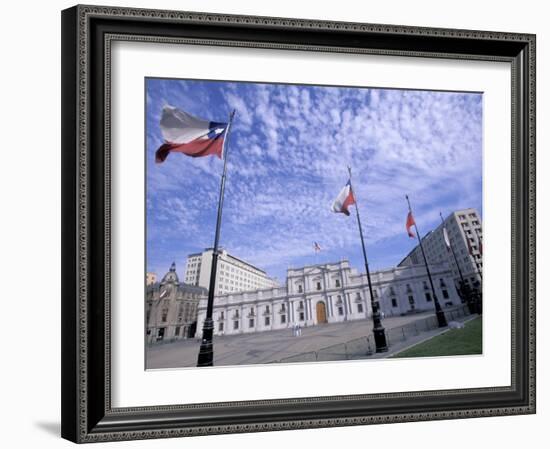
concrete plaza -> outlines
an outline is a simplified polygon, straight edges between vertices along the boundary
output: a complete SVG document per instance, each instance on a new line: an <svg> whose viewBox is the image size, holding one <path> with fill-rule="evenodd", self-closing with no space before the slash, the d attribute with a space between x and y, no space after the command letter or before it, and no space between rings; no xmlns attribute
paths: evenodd
<svg viewBox="0 0 550 449"><path fill-rule="evenodd" d="M323 348L367 336L372 334L372 319L365 319L332 324L317 325L312 327L302 328L302 335L298 337L294 336L292 329L225 336L214 336L214 366L261 364L274 362L289 357ZM199 339L188 339L170 343L148 346L146 351L147 363L147 369L157 369L196 366L200 343ZM383 320L383 324L386 330L397 328L433 316L435 312L431 311L412 315L388 317Z"/></svg>

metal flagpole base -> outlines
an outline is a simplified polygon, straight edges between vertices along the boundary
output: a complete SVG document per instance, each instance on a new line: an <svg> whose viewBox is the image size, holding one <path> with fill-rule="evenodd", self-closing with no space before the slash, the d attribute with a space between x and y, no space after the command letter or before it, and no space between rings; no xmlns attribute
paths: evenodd
<svg viewBox="0 0 550 449"><path fill-rule="evenodd" d="M213 319L206 319L204 323L203 330L203 336L199 352L197 364L198 367L207 366L213 366L213 356L214 356L212 339L213 335Z"/></svg>
<svg viewBox="0 0 550 449"><path fill-rule="evenodd" d="M436 315L438 323L438 327L447 327L448 324L444 313L442 310L438 310L436 313Z"/></svg>
<svg viewBox="0 0 550 449"><path fill-rule="evenodd" d="M377 353L387 352L388 348L386 339L385 330L383 327L379 327L381 328L377 328L373 329L374 339L375 340L376 352Z"/></svg>

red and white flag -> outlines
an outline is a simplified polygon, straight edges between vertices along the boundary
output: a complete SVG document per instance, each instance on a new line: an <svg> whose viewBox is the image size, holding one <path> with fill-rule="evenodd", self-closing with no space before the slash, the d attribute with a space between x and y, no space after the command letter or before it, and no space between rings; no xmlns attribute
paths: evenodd
<svg viewBox="0 0 550 449"><path fill-rule="evenodd" d="M344 188L340 192L334 202L332 206L332 211L336 213L343 213L347 216L351 215L348 208L351 205L356 203L353 192L351 188L351 183L348 179L348 181Z"/></svg>
<svg viewBox="0 0 550 449"><path fill-rule="evenodd" d="M415 221L411 211L409 211L407 216L406 223L406 227L407 233L410 238L414 238L415 236L413 232L411 230L412 226L416 225L415 224Z"/></svg>
<svg viewBox="0 0 550 449"><path fill-rule="evenodd" d="M215 155L223 159L223 143L228 124L226 123L212 122L195 117L188 113L171 106L165 106L162 112L162 116L160 122L160 128L165 142L157 149L154 160L158 163L162 163L171 152L179 152L192 157L201 157L211 155Z"/></svg>
<svg viewBox="0 0 550 449"><path fill-rule="evenodd" d="M317 243L319 242L314 242L314 249L316 253L321 251L321 248L319 244Z"/></svg>

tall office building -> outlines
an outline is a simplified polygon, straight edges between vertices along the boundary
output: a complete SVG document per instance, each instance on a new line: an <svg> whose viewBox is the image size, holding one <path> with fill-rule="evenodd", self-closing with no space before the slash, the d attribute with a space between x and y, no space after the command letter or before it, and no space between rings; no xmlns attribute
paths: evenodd
<svg viewBox="0 0 550 449"><path fill-rule="evenodd" d="M216 295L269 288L278 286L277 280L269 277L265 271L231 255L226 250L221 250L218 259L216 281ZM209 248L202 252L188 255L185 277L185 283L202 287L209 289L213 249Z"/></svg>
<svg viewBox="0 0 550 449"><path fill-rule="evenodd" d="M482 258L482 245L483 239L481 219L475 209L470 208L456 211L450 214L444 221L445 225L463 277L467 285L475 287L481 284L480 274L482 274L483 265ZM443 231L443 223L422 238L424 248L429 264L446 262L451 267L456 284L459 285L460 274L453 256L446 246ZM423 262L420 246L418 244L397 266L405 266L422 264Z"/></svg>

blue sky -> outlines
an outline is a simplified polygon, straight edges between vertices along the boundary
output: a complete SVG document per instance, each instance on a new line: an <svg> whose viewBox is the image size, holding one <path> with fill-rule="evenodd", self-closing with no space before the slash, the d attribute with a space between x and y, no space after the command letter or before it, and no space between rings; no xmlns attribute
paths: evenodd
<svg viewBox="0 0 550 449"><path fill-rule="evenodd" d="M407 212L405 193L409 194L420 231L424 234L440 223L439 211L446 215L456 209L472 207L482 213L482 94L385 89L183 80L146 79L147 237L147 270L163 275L174 260L182 277L187 255L213 245L219 185L223 162L215 157L191 158L174 152L161 164L154 164L154 153L162 143L159 123L162 106L168 104L210 121L226 121L231 110L237 110L228 146L228 171L221 237L221 245L234 255L258 266L284 283L287 267L349 259L353 266L364 271L355 212L349 217L331 212L331 203L348 180L347 165L352 166L354 187L359 205L371 270L395 266L417 243L406 235L404 224ZM316 255L313 249L313 241L319 242L323 250Z"/></svg>

